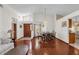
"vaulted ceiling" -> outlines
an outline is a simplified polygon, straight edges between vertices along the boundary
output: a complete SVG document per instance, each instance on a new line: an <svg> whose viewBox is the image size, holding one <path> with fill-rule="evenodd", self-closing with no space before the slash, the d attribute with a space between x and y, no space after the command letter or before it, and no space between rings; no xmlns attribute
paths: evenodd
<svg viewBox="0 0 79 59"><path fill-rule="evenodd" d="M55 14L53 13L64 16L69 14L77 10L79 10L79 4L10 4L8 5L17 11L21 13L39 13L44 12L44 9L46 9L46 13L51 14Z"/></svg>

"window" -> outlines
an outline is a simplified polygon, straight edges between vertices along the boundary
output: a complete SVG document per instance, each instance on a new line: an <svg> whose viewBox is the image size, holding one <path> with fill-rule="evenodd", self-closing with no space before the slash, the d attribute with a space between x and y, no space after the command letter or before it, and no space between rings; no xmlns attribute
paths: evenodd
<svg viewBox="0 0 79 59"><path fill-rule="evenodd" d="M32 16L23 16L23 21L32 21L32 19L33 21Z"/></svg>

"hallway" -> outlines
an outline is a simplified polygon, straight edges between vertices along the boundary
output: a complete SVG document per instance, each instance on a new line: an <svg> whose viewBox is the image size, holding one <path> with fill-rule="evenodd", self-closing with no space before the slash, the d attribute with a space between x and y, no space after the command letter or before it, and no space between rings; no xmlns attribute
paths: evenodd
<svg viewBox="0 0 79 59"><path fill-rule="evenodd" d="M77 48L75 48L75 46L71 45L73 46L69 45L74 42L75 42L75 33L74 29L75 30L74 26L76 25L79 26L79 4L76 5L72 4L73 5L65 4L66 5L62 4L8 4L4 5L6 4L1 4L3 7L0 6L0 16L1 14L0 19L0 39L1 37L0 41L1 43L0 45L5 48L2 49L1 47L1 53L3 53L3 51L2 50L6 48L4 45L5 44L8 45L11 43L16 43L16 46L17 47L13 48L14 46L15 45L11 45L11 48L9 51L11 52L11 49L12 49L18 51L18 50L14 49L19 46L29 46L26 48L29 48L28 52L29 53L25 52L26 53L29 55L77 55L79 54L79 50L77 49L79 45L79 42L77 42ZM48 36L47 35L46 33L48 33L51 38L50 34L55 34L56 39L49 39L49 37L46 41L48 42L43 41L41 37L39 38L36 36L42 36L44 38L48 38L44 36ZM12 40L10 41L6 40L8 39ZM25 49L23 48L21 52ZM33 37L37 37L38 38L33 38ZM42 34L46 34L46 35L42 35ZM7 43L4 41L8 41ZM76 23L77 21L78 23L78 24ZM74 21L75 23L72 22ZM4 44L3 43L1 42L4 42ZM6 51L8 50L7 48ZM18 49L20 49L19 47ZM14 51L13 53L15 53ZM17 25L14 25L15 24ZM79 31L79 28L78 29ZM30 37L32 38L29 38Z"/></svg>

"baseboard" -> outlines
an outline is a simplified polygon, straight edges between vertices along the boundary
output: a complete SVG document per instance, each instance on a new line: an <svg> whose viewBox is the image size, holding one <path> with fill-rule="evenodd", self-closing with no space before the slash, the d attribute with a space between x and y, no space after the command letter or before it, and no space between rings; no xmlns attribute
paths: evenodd
<svg viewBox="0 0 79 59"><path fill-rule="evenodd" d="M68 43L58 38L55 38L63 42L64 43L65 43L70 46L79 50L79 49L71 45L69 44L71 43Z"/></svg>
<svg viewBox="0 0 79 59"><path fill-rule="evenodd" d="M70 44L58 38L55 39L58 39L63 42L67 44Z"/></svg>

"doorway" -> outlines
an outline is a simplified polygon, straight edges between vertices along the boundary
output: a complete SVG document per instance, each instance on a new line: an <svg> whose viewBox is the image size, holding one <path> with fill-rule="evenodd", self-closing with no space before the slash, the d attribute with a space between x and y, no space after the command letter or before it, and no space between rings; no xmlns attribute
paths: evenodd
<svg viewBox="0 0 79 59"><path fill-rule="evenodd" d="M15 40L17 38L16 33L16 25L17 24L13 23L13 39Z"/></svg>
<svg viewBox="0 0 79 59"><path fill-rule="evenodd" d="M24 37L31 37L31 32L30 25L32 24L24 24Z"/></svg>
<svg viewBox="0 0 79 59"><path fill-rule="evenodd" d="M17 29L16 25L17 27L16 23L13 23L12 26L12 39L14 43L14 47L16 47L16 45L15 41L17 37L16 35Z"/></svg>

